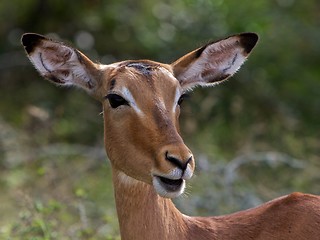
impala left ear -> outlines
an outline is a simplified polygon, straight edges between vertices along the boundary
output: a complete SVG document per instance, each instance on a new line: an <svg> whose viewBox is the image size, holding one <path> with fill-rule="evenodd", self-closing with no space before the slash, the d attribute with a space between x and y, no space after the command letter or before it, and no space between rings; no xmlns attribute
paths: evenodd
<svg viewBox="0 0 320 240"><path fill-rule="evenodd" d="M175 76L180 82L181 86L185 89L189 89L196 86L211 86L221 82L232 76L232 75L238 71L241 66L245 61L256 44L258 40L258 35L254 33L243 33L241 34L232 36L222 40L208 44L187 54L171 64Z"/></svg>

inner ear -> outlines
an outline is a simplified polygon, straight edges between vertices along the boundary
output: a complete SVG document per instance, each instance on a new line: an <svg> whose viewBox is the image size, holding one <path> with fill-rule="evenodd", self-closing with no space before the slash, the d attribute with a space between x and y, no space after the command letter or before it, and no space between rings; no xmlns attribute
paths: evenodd
<svg viewBox="0 0 320 240"><path fill-rule="evenodd" d="M24 46L30 60L41 75L57 85L68 86L72 85L80 87L90 92L99 84L99 70L97 65L92 62L92 61L79 51L63 43L49 39L41 35L29 33L22 36L22 43Z"/></svg>
<svg viewBox="0 0 320 240"><path fill-rule="evenodd" d="M238 35L232 36L222 40L208 44L187 54L171 64L175 75L183 88L191 88L198 85L203 86L211 86L225 80L237 72L241 66L245 61L258 40L258 36L254 33L244 33Z"/></svg>

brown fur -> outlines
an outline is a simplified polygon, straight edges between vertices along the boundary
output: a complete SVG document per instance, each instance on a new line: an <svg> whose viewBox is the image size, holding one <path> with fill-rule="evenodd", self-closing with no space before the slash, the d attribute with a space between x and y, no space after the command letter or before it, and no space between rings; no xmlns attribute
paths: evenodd
<svg viewBox="0 0 320 240"><path fill-rule="evenodd" d="M191 217L181 214L169 198L160 197L152 184L152 172L168 174L179 166L188 166L190 171L194 170L195 163L192 154L180 136L178 120L181 108L177 103L177 92L182 93L197 85L207 86L214 82L222 81L236 72L257 42L257 34L245 33L214 43L209 44L186 55L170 65L147 60L135 61L126 61L105 66L93 63L88 58L78 51L34 33L24 35L22 41L30 59L41 74L57 84L63 85L70 84L82 87L91 95L102 102L104 117L105 147L112 166L114 191L122 240L208 240L248 240L252 239L269 240L313 240L320 239L320 197L306 194L296 193L273 200L255 208L228 215L215 217ZM123 94L122 89L127 89L133 97L138 108L133 108L129 103L114 109L108 101L107 94ZM41 53L47 54L45 59L38 58ZM77 58L69 61L75 53ZM53 48L58 53L53 53Z"/></svg>

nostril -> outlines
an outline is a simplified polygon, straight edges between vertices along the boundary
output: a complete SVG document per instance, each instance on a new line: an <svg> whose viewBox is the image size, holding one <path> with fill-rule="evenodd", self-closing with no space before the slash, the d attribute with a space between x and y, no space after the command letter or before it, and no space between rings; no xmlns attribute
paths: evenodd
<svg viewBox="0 0 320 240"><path fill-rule="evenodd" d="M165 154L165 156L166 160L173 164L173 165L178 167L182 169L183 169L183 166L181 161L175 157L169 155L167 151Z"/></svg>
<svg viewBox="0 0 320 240"><path fill-rule="evenodd" d="M191 161L192 160L192 156L188 158L189 159L185 162L173 156L170 156L168 152L168 150L165 154L165 156L166 160L173 164L173 165L178 167L184 171L184 169L185 171L188 165Z"/></svg>
<svg viewBox="0 0 320 240"><path fill-rule="evenodd" d="M192 161L192 156L190 156L186 162L185 167L186 168L188 164Z"/></svg>

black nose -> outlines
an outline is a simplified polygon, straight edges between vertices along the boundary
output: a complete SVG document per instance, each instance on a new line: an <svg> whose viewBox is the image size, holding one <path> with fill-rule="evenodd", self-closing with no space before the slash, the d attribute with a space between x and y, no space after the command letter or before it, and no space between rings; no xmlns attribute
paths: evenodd
<svg viewBox="0 0 320 240"><path fill-rule="evenodd" d="M191 161L192 160L192 156L190 156L187 160L183 160L176 158L178 157L170 156L168 152L166 152L165 155L165 159L175 166L180 168L181 170L185 171L188 165Z"/></svg>

